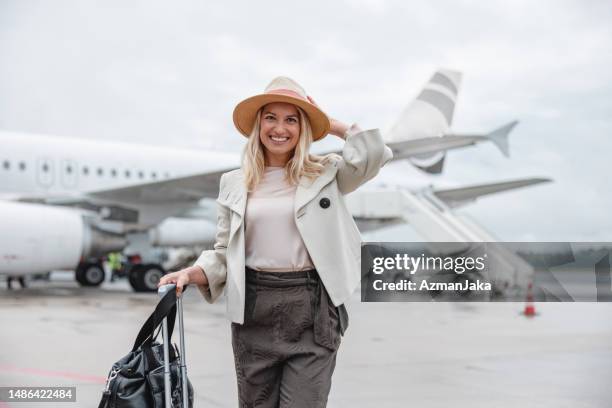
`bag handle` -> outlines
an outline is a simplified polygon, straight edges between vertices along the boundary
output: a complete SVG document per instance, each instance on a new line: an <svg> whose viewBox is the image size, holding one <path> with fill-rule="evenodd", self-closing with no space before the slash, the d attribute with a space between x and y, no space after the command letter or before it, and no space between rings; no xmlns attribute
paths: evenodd
<svg viewBox="0 0 612 408"><path fill-rule="evenodd" d="M177 299L175 290L169 290L159 302L153 312L148 318L141 328L135 341L132 351L136 351L140 347L151 344L155 336L155 330L161 325L164 318L168 317L168 339L171 338L174 328L176 317L176 313L177 309L176 304ZM182 289L184 294L186 288Z"/></svg>

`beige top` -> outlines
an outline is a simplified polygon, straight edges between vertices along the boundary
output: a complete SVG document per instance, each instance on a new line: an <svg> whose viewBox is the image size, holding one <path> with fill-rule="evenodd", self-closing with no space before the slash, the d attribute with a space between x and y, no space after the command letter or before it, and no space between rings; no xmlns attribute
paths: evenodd
<svg viewBox="0 0 612 408"><path fill-rule="evenodd" d="M296 187L285 180L285 170L281 167L266 167L263 178L254 191L248 194L245 217L245 245L246 255L245 264L250 268L257 270L282 272L314 269L313 263L297 228L294 217L294 202Z"/></svg>

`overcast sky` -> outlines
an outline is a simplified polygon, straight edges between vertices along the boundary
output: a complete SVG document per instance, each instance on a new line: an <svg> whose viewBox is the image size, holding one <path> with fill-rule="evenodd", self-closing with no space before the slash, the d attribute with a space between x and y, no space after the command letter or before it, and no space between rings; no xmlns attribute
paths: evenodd
<svg viewBox="0 0 612 408"><path fill-rule="evenodd" d="M503 240L574 241L612 241L612 45L612 7L608 1L380 1L376 0L287 2L243 1L44 1L0 0L0 128L84 138L223 150L240 150L242 140L232 126L231 113L238 100L261 91L273 76L286 75L296 78L327 112L343 120L386 130L438 67L460 70L464 76L453 125L454 132L485 132L516 118L521 122L510 135L511 158L504 158L493 146L485 145L448 153L444 175L433 178L435 185L456 186L534 176L552 177L556 182L485 198L463 210ZM381 179L406 183L407 164L400 162L382 170ZM409 230L400 228L375 237L399 240Z"/></svg>

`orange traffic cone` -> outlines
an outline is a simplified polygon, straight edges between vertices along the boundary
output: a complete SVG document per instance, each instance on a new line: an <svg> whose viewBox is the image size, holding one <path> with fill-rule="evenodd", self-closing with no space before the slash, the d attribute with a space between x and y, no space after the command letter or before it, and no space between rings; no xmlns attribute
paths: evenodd
<svg viewBox="0 0 612 408"><path fill-rule="evenodd" d="M524 310L523 315L527 317L532 317L536 316L536 312L534 302L533 300L532 283L529 283L527 293L526 304Z"/></svg>

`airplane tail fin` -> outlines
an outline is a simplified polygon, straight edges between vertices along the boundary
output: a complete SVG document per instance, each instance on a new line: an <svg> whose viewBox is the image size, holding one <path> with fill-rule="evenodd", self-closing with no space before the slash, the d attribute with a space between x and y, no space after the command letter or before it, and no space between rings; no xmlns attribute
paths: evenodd
<svg viewBox="0 0 612 408"><path fill-rule="evenodd" d="M462 74L460 72L444 69L436 71L413 102L402 112L397 122L384 136L385 142L398 142L433 137L440 137L447 133L452 123L453 116L460 87ZM428 173L437 174L442 172L445 154L444 152L435 152L414 156L409 159L415 166Z"/></svg>

